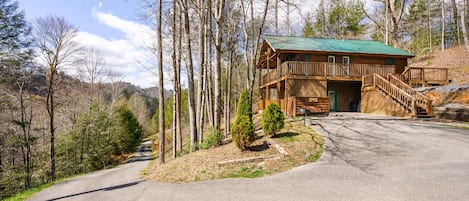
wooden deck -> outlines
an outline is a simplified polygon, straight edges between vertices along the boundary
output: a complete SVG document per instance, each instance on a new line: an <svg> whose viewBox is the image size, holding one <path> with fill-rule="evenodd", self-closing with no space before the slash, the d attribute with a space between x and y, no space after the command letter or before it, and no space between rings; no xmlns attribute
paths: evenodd
<svg viewBox="0 0 469 201"><path fill-rule="evenodd" d="M402 80L403 80L411 85L419 85L423 86L434 85L442 85L447 84L449 83L448 74L448 69L446 68L438 68L408 67L402 74Z"/></svg>
<svg viewBox="0 0 469 201"><path fill-rule="evenodd" d="M391 65L363 64L343 64L335 63L315 62L293 61L288 61L281 64L280 68L268 71L267 73L261 76L260 84L261 88L270 85L287 78L300 79L338 80L349 81L361 81L362 76L376 74L386 78L389 74L393 74L411 85L421 85L425 86L430 85L439 85L448 83L448 68L433 68L413 67L409 67L401 74L396 74L395 70L397 66Z"/></svg>
<svg viewBox="0 0 469 201"><path fill-rule="evenodd" d="M261 77L261 86L269 84L278 80L282 80L286 77L297 78L311 78L316 79L339 80L343 80L360 81L363 75L378 74L384 76L390 73L395 74L395 65L385 65L363 64L341 64L337 63L315 62L291 61L287 61L282 64L280 69L271 71Z"/></svg>

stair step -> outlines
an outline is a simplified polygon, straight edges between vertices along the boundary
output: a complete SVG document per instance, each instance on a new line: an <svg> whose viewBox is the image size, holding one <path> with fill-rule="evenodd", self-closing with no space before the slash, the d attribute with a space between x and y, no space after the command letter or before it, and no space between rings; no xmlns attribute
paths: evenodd
<svg viewBox="0 0 469 201"><path fill-rule="evenodd" d="M417 115L417 118L425 118L425 119L429 118L433 118L436 116L430 115Z"/></svg>

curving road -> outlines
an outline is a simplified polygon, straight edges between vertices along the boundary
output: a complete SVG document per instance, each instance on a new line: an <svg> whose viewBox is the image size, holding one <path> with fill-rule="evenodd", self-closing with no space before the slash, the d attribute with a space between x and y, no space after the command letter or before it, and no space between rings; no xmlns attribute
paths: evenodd
<svg viewBox="0 0 469 201"><path fill-rule="evenodd" d="M469 130L434 123L405 120L370 118L366 115L358 118L345 115L337 118L322 118L313 120L315 129L326 137L325 153L318 162L302 166L286 172L263 178L251 179L227 179L179 184L171 184L139 180L139 171L148 165L149 155L149 144L143 144L133 161L113 169L105 170L78 177L51 187L37 194L32 200L202 200L322 200L469 200Z"/></svg>

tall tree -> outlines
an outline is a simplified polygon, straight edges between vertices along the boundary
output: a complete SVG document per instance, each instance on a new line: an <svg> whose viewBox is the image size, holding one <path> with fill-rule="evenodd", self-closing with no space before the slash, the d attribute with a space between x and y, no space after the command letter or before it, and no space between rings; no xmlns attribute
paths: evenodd
<svg viewBox="0 0 469 201"><path fill-rule="evenodd" d="M172 10L173 8L172 21L172 53L173 77L173 92L174 90L173 97L173 143L172 141L173 149L173 158L176 158L177 154L178 144L179 140L179 134L181 130L180 119L180 79L179 81L180 74L180 70L178 66L177 53L177 48L178 36L182 33L178 33L177 22L179 14L176 1L173 1Z"/></svg>
<svg viewBox="0 0 469 201"><path fill-rule="evenodd" d="M103 73L104 62L105 64L104 57L99 52L91 48L84 50L77 61L79 77L84 81L89 83L89 93L88 95L90 100L89 104L92 105L96 92L96 83L99 82L99 78Z"/></svg>
<svg viewBox="0 0 469 201"><path fill-rule="evenodd" d="M453 33L451 34L455 36L452 37L454 38L457 45L461 45L460 38L460 23L458 15L458 7L456 1L457 0L451 0L451 8L453 16L452 25Z"/></svg>
<svg viewBox="0 0 469 201"><path fill-rule="evenodd" d="M0 110L4 113L0 115L0 120L2 128L0 132L0 178L6 178L3 174L6 169L3 165L2 157L4 149L5 142L13 142L14 147L19 148L22 158L23 163L21 167L13 167L13 171L20 171L19 177L14 179L19 181L23 178L23 185L25 189L31 187L32 182L33 160L32 154L33 150L33 146L37 138L33 137L32 128L33 110L32 95L28 91L31 77L31 73L28 67L31 61L33 54L30 40L31 28L25 18L24 13L19 10L19 6L18 1L0 0L0 87L2 92L0 94ZM8 182L12 182L0 179L0 194L5 194L4 187L1 183ZM13 125L11 129L5 126L5 123L9 124L10 121ZM4 131L14 133L14 136L8 135ZM4 195L0 195L0 199L4 198ZM8 115L3 114L8 113Z"/></svg>
<svg viewBox="0 0 469 201"><path fill-rule="evenodd" d="M186 53L185 58L186 56L186 61L188 81L189 116L190 138L191 151L195 151L197 148L197 139L196 116L196 103L194 91L194 82L193 63L192 54L191 41L190 26L189 11L189 7L188 0L178 0L181 10L181 12L184 18L183 22L184 26L185 46Z"/></svg>
<svg viewBox="0 0 469 201"><path fill-rule="evenodd" d="M164 98L164 91L163 68L163 58L162 35L162 0L157 0L157 15L156 13L157 21L157 49L158 61L159 93L159 140L160 138L159 147L159 156L161 164L165 163L165 127Z"/></svg>
<svg viewBox="0 0 469 201"><path fill-rule="evenodd" d="M219 128L221 113L220 107L221 105L221 72L222 66L221 68L222 47L223 27L225 11L225 0L216 0L215 7L216 5L215 13L216 31L215 44L216 50L215 54L216 60L214 77L215 81L214 86L215 84L214 91L214 123L213 127L218 130Z"/></svg>
<svg viewBox="0 0 469 201"><path fill-rule="evenodd" d="M391 44L396 48L400 43L399 37L400 31L404 17L406 5L408 4L408 0L380 0L383 4L382 9L385 10L385 16L389 16L388 19L381 21L379 20L380 16L372 16L366 8L365 10L365 5L362 0L360 2L363 13L374 23L376 27L384 33L387 34L389 33L391 37ZM391 23L388 29L387 23Z"/></svg>
<svg viewBox="0 0 469 201"><path fill-rule="evenodd" d="M445 49L445 22L446 24L445 19L445 4L444 0L441 0L441 50L444 51Z"/></svg>
<svg viewBox="0 0 469 201"><path fill-rule="evenodd" d="M62 17L48 16L47 17L37 18L35 24L33 34L35 45L45 65L47 81L47 88L46 107L49 118L50 144L50 177L52 180L56 180L55 141L55 114L56 104L54 100L55 96L55 91L56 77L60 67L70 64L73 55L79 51L80 47L73 41L78 29Z"/></svg>
<svg viewBox="0 0 469 201"><path fill-rule="evenodd" d="M311 17L310 13L308 13L305 18L304 24L302 32L301 36L302 35L304 37L311 37L316 36L315 34L315 30L311 21Z"/></svg>
<svg viewBox="0 0 469 201"><path fill-rule="evenodd" d="M254 5L253 0L249 0L247 7L244 2L245 1L241 1L242 15L243 20L242 26L244 37L244 56L246 64L247 70L247 88L248 86L251 102L254 90L256 77L256 67L255 63L257 60L259 46L260 42L260 38L263 32L265 21L268 11L270 1L266 0L263 9L263 11L257 24L254 15ZM250 32L247 31L250 30Z"/></svg>
<svg viewBox="0 0 469 201"><path fill-rule="evenodd" d="M465 21L464 11L461 11L461 24L463 37L465 46L468 52L469 52L469 40L467 31Z"/></svg>
<svg viewBox="0 0 469 201"><path fill-rule="evenodd" d="M198 71L197 99L197 128L198 128L197 132L200 136L203 132L204 116L204 99L205 93L204 85L206 81L205 73L206 67L206 61L205 63L206 55L206 49L207 15L208 4L207 0L197 0L197 12L199 21L198 30L198 49L199 54ZM199 137L199 141L203 140Z"/></svg>

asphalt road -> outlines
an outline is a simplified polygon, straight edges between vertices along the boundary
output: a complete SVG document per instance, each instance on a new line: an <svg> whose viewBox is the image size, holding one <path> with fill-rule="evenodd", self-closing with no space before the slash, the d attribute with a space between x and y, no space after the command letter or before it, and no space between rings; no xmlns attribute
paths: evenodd
<svg viewBox="0 0 469 201"><path fill-rule="evenodd" d="M139 171L148 164L148 147L137 153L135 161L113 169L105 170L78 177L49 188L37 194L32 200L202 200L315 200L469 200L469 130L433 123L405 120L391 120L344 118L327 118L314 121L316 130L326 137L325 153L318 162L302 166L286 172L267 177L254 179L226 179L178 184L171 184L139 180Z"/></svg>

